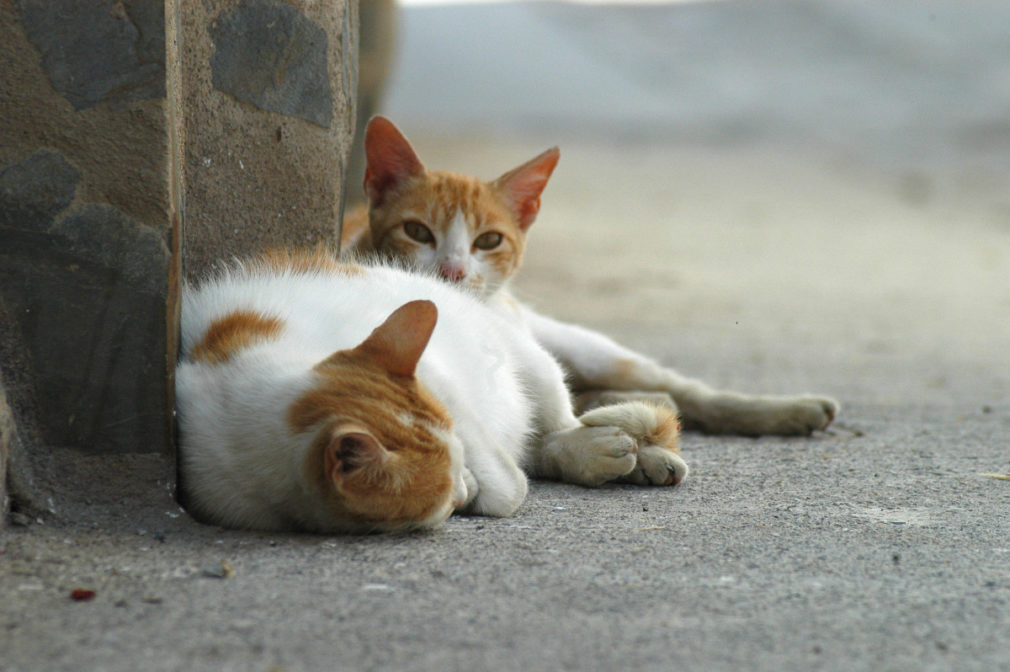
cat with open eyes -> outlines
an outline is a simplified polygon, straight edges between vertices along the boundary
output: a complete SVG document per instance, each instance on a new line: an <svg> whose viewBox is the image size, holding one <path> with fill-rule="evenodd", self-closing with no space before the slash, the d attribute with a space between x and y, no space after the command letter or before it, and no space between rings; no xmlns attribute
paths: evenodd
<svg viewBox="0 0 1010 672"><path fill-rule="evenodd" d="M713 433L798 435L826 428L840 409L835 399L810 395L780 396L743 394L716 390L622 346L599 333L538 314L510 297L508 283L520 266L528 232L539 211L542 192L559 159L560 151L554 147L489 183L449 172L426 170L405 136L387 119L375 116L367 126L365 140L367 167L364 185L369 205L345 218L341 244L352 255L378 254L400 260L442 277L445 281L470 287L500 314L522 322L536 340L564 366L583 409L624 399L670 395L685 427Z"/></svg>
<svg viewBox="0 0 1010 672"><path fill-rule="evenodd" d="M497 516L513 515L527 495L527 475L596 487L611 480L643 485L677 485L688 472L677 452L679 424L671 409L642 403L624 403L574 415L561 367L522 326L485 304L470 290L388 265L340 263L322 249L309 252L278 251L238 265L198 285L184 288L182 304L182 357L176 372L181 494L184 505L199 520L231 528L325 532L352 532L435 527L454 511Z"/></svg>

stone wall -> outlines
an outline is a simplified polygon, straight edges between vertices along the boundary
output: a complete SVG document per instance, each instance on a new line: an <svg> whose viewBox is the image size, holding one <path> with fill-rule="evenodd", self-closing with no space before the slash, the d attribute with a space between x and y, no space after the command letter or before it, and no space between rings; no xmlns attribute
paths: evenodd
<svg viewBox="0 0 1010 672"><path fill-rule="evenodd" d="M354 92L357 85L357 8L332 0L281 1L277 0L195 0L181 4L183 34L187 44L182 52L183 104L187 117L185 156L186 189L185 272L190 278L200 275L228 255L251 252L283 242L305 246L334 239L334 228L342 213L345 169L354 122Z"/></svg>
<svg viewBox="0 0 1010 672"><path fill-rule="evenodd" d="M0 197L0 383L8 409L0 438L0 482L5 468L40 469L51 447L70 447L84 454L155 453L166 456L166 470L174 472L172 377L177 351L179 281L182 265L194 276L213 266L215 260L278 244L299 244L331 239L341 213L344 169L353 129L357 12L354 0L0 0ZM26 459L10 459L9 452L20 450ZM29 473L10 481L33 483Z"/></svg>

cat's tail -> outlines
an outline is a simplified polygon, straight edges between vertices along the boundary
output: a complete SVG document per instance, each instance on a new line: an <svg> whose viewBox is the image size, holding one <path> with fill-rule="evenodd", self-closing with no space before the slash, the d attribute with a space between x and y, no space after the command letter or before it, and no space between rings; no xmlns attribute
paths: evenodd
<svg viewBox="0 0 1010 672"><path fill-rule="evenodd" d="M580 422L587 426L611 426L618 427L632 437L638 445L637 462L632 472L619 480L641 485L678 485L688 474L687 464L679 457L679 445L680 423L676 413L667 407L643 402L626 402L595 408L579 417Z"/></svg>

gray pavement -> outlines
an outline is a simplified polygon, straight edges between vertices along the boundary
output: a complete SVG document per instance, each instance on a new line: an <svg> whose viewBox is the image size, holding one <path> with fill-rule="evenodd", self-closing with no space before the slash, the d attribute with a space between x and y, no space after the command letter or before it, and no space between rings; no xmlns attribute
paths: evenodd
<svg viewBox="0 0 1010 672"><path fill-rule="evenodd" d="M755 59L755 102L772 78L802 89L809 106L783 94L767 95L765 117L713 94L691 119L710 133L679 135L656 128L631 138L619 123L634 111L560 130L549 119L581 118L571 96L526 114L531 101L498 102L494 119L484 95L465 96L461 86L493 81L493 38L524 16L553 16L543 39L600 45L639 25L639 16L614 24L585 9L553 5L409 10L399 72L438 72L453 48L433 25L470 16L454 54L480 54L481 74L455 74L456 88L395 84L387 112L406 130L429 165L492 177L558 141L563 153L533 233L518 292L546 312L593 326L715 385L757 392L824 392L840 398L844 410L831 430L808 439L684 436L683 453L693 472L676 490L536 484L518 516L505 520L455 517L434 534L348 538L230 532L194 524L171 502L158 459L143 455L54 462L69 498L57 518L0 535L0 670L520 670L1010 670L1010 482L982 474L1010 474L1010 197L1002 123L1010 90L1005 53L986 40L1008 24L1004 4L928 3L939 28L911 3L854 3L754 3L746 15L727 16L735 2L653 9L648 26L670 25L691 16L684 41L731 44L747 57L747 26L789 23L809 58ZM874 28L873 50L854 27L827 44L838 63L864 58L867 75L932 54L917 70L920 84L936 73L989 83L978 87L915 86L922 135L902 136L899 111L882 131L859 113L887 88L886 81L844 106L808 90L827 15ZM618 64L654 58L691 75L690 63L643 37L622 42L628 52L593 51L612 70L574 73L571 78L607 77L602 90L619 90ZM735 81L732 58L685 79L684 99L699 101L712 80ZM785 133L769 120L799 114L795 106L835 108L830 127L804 116L807 132ZM550 49L533 40L523 45L551 75ZM921 34L950 51L903 48ZM96 590L92 601L71 601L75 587ZM441 122L425 110L452 99ZM478 11L499 12L505 19L473 19ZM123 483L126 471L150 476ZM726 133L748 123L756 132ZM753 36L757 51L773 47Z"/></svg>

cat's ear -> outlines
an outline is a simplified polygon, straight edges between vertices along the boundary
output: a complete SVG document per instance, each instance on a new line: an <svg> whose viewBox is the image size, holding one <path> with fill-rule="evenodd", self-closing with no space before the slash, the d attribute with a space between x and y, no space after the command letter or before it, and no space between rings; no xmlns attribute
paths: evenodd
<svg viewBox="0 0 1010 672"><path fill-rule="evenodd" d="M381 116L373 116L367 124L364 143L367 163L364 181L364 189L372 205L376 206L381 204L389 190L394 189L409 178L423 174L426 170L406 138L389 119Z"/></svg>
<svg viewBox="0 0 1010 672"><path fill-rule="evenodd" d="M560 157L559 147L553 147L529 161L499 177L493 184L501 191L516 214L521 230L526 231L534 221L540 207L540 197Z"/></svg>
<svg viewBox="0 0 1010 672"><path fill-rule="evenodd" d="M392 375L408 377L413 377L418 362L426 347L437 321L437 308L433 302L425 300L417 300L405 304L396 310L360 345L352 351L365 357L382 367Z"/></svg>
<svg viewBox="0 0 1010 672"><path fill-rule="evenodd" d="M324 461L325 474L332 483L337 484L346 476L362 469L373 469L381 467L389 456L388 452L374 436L367 432L352 427L337 431L330 440L325 452Z"/></svg>

